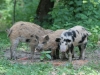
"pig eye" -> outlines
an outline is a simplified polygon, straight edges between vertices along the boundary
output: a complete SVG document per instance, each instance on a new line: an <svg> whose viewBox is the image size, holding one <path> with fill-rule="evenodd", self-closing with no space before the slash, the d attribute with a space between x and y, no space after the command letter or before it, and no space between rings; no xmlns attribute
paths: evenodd
<svg viewBox="0 0 100 75"><path fill-rule="evenodd" d="M64 39L64 41L69 42L70 42L72 41L68 39Z"/></svg>
<svg viewBox="0 0 100 75"><path fill-rule="evenodd" d="M37 40L33 40L36 42L37 42Z"/></svg>
<svg viewBox="0 0 100 75"><path fill-rule="evenodd" d="M63 37L60 38L63 39Z"/></svg>
<svg viewBox="0 0 100 75"><path fill-rule="evenodd" d="M67 43L64 44L67 45Z"/></svg>
<svg viewBox="0 0 100 75"><path fill-rule="evenodd" d="M61 42L58 44L61 45Z"/></svg>
<svg viewBox="0 0 100 75"><path fill-rule="evenodd" d="M65 42L60 42L63 43Z"/></svg>
<svg viewBox="0 0 100 75"><path fill-rule="evenodd" d="M42 44L46 44L46 42L42 42Z"/></svg>

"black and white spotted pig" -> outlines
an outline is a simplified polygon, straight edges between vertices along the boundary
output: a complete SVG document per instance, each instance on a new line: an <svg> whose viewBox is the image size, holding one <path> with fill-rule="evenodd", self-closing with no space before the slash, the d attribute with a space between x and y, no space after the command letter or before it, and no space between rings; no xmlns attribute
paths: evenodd
<svg viewBox="0 0 100 75"><path fill-rule="evenodd" d="M90 34L91 36L91 33L87 31L84 27L80 26L76 26L74 27L69 29L64 31L64 33L63 31L60 37L61 38L56 38L56 42L59 42L61 55L62 55L61 58L63 59L65 56L66 51L69 55L69 61L71 62L72 61L72 57L74 57L74 49L73 51L74 47L74 46L78 46L80 51L80 54L79 59L85 59L85 50L87 42L87 38Z"/></svg>

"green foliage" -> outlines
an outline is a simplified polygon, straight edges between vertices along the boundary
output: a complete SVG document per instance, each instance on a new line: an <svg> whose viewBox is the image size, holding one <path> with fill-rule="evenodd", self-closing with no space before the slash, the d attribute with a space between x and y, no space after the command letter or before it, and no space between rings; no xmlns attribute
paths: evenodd
<svg viewBox="0 0 100 75"><path fill-rule="evenodd" d="M22 65L24 64L14 63L15 64L9 63L11 62L5 59L0 59L1 63L0 61L0 75L47 75L50 70L52 69L52 65L49 63L44 63L46 64L42 63L28 64Z"/></svg>
<svg viewBox="0 0 100 75"><path fill-rule="evenodd" d="M51 16L54 22L53 21L53 25L52 29L64 28L68 28L76 25L80 25L79 24L84 26L88 28L89 27L95 26L92 24L95 23L93 24L98 25L100 24L100 22L97 24L97 23L100 19L100 13L99 15L100 11L100 8L99 10L100 6L100 2L92 0L69 0L65 1L67 0L64 0L60 1L57 3L53 9L54 10L48 13L51 15L53 16Z"/></svg>
<svg viewBox="0 0 100 75"><path fill-rule="evenodd" d="M12 21L12 4L11 0L5 0L3 3L4 6L5 4L5 8L1 6L3 5L0 5L0 7L2 7L0 10L0 31L3 31L11 25Z"/></svg>
<svg viewBox="0 0 100 75"><path fill-rule="evenodd" d="M92 34L89 38L90 42L89 45L92 47L96 47L97 46L98 38L99 40L100 30L100 26L94 26L89 29Z"/></svg>
<svg viewBox="0 0 100 75"><path fill-rule="evenodd" d="M0 9L5 9L6 6L5 1L6 0L0 0Z"/></svg>
<svg viewBox="0 0 100 75"><path fill-rule="evenodd" d="M4 32L0 32L0 50L3 49L5 49L10 45L9 40L7 37L7 34Z"/></svg>
<svg viewBox="0 0 100 75"><path fill-rule="evenodd" d="M52 52L50 51L42 51L41 53L40 60L49 59L51 59L50 53Z"/></svg>
<svg viewBox="0 0 100 75"><path fill-rule="evenodd" d="M39 1L40 0L16 0L15 16L15 20L16 22L19 21L26 21L33 22L34 20L35 14L36 16L36 11ZM1 2L0 7L0 31L4 31L7 27L8 28L12 26L13 16L13 11L14 7L13 9L14 5L14 4L12 0L0 0L0 4Z"/></svg>
<svg viewBox="0 0 100 75"><path fill-rule="evenodd" d="M21 21L19 20L32 22L34 21L35 14L36 16L36 11L39 1L40 0L19 0L18 2L17 0L16 11L16 21Z"/></svg>

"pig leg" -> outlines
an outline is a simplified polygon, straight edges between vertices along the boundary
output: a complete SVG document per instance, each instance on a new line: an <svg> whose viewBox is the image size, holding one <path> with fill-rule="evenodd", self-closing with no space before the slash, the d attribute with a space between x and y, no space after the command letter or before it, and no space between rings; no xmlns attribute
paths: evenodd
<svg viewBox="0 0 100 75"><path fill-rule="evenodd" d="M59 46L55 49L57 50L53 50L56 52L53 53L55 53L53 57L55 59L59 59Z"/></svg>
<svg viewBox="0 0 100 75"><path fill-rule="evenodd" d="M33 45L29 46L31 47L31 59L34 60L34 56L35 46L31 46Z"/></svg>
<svg viewBox="0 0 100 75"><path fill-rule="evenodd" d="M85 57L85 56L86 44L81 44L83 45L79 45L80 54L79 59L83 59L84 61Z"/></svg>
<svg viewBox="0 0 100 75"><path fill-rule="evenodd" d="M74 49L73 51L74 47L72 44L70 48L69 46L69 48L68 52L69 50L68 54L69 62L72 62L72 58L74 57Z"/></svg>
<svg viewBox="0 0 100 75"><path fill-rule="evenodd" d="M11 53L10 58L13 59L17 59L16 50L19 43L19 40L13 40L11 44L10 51L10 55Z"/></svg>
<svg viewBox="0 0 100 75"><path fill-rule="evenodd" d="M53 50L51 55L55 61L55 59L59 59L59 54L58 50Z"/></svg>
<svg viewBox="0 0 100 75"><path fill-rule="evenodd" d="M55 55L56 59L59 59L59 49L56 49L56 54Z"/></svg>
<svg viewBox="0 0 100 75"><path fill-rule="evenodd" d="M71 50L69 50L68 57L69 62L72 62L72 54Z"/></svg>
<svg viewBox="0 0 100 75"><path fill-rule="evenodd" d="M66 59L66 52L61 52L61 60Z"/></svg>
<svg viewBox="0 0 100 75"><path fill-rule="evenodd" d="M52 51L51 54L53 60L58 59L59 59L59 46L55 49L50 49L52 48L48 49Z"/></svg>
<svg viewBox="0 0 100 75"><path fill-rule="evenodd" d="M53 50L49 49L52 51L51 54L53 60L57 59L56 58L56 52L53 48Z"/></svg>
<svg viewBox="0 0 100 75"><path fill-rule="evenodd" d="M74 57L74 49L73 51L74 46L71 50L72 56L73 59Z"/></svg>

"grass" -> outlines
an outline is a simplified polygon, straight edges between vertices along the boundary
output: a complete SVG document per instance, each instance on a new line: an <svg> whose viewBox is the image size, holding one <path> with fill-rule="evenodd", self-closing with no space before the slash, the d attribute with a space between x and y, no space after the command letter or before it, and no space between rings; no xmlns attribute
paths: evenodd
<svg viewBox="0 0 100 75"><path fill-rule="evenodd" d="M8 38L7 37L5 32L1 32L0 35L0 75L100 75L100 70L99 72L100 68L100 61L98 60L97 62L93 61L94 62L89 62L89 63L83 66L80 66L82 67L75 69L77 68L74 68L72 64L69 64L67 63L61 66L54 66L49 62L46 63L42 62L28 64L12 63L11 64L10 60L5 59L2 55L5 53L3 52L6 48L10 47L10 43ZM90 53L94 50L92 48L92 51Z"/></svg>
<svg viewBox="0 0 100 75"><path fill-rule="evenodd" d="M0 32L0 49L2 47L3 48L8 47L6 46L10 45L9 39L8 38L6 32Z"/></svg>
<svg viewBox="0 0 100 75"><path fill-rule="evenodd" d="M55 67L50 63L46 63L44 64L43 62L34 64L26 64L26 65L15 63L16 64L11 64L8 60L0 59L0 61L3 61L1 62L0 63L0 75L4 75L2 74L9 75L54 75L52 74L56 73L56 75L99 75L100 74L99 69L100 69L100 65L96 66L98 65L93 65L93 63L91 63L85 66L81 67L78 69L74 69L72 65L68 65ZM98 67L98 71L97 69Z"/></svg>

